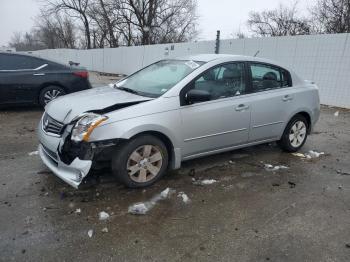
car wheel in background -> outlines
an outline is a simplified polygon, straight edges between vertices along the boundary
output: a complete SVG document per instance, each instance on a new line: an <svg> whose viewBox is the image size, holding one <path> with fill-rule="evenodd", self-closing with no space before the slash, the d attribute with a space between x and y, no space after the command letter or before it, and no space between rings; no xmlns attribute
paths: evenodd
<svg viewBox="0 0 350 262"><path fill-rule="evenodd" d="M58 97L66 94L65 90L62 88L58 86L48 86L41 90L39 97L39 104L44 107L47 104L53 100Z"/></svg>
<svg viewBox="0 0 350 262"><path fill-rule="evenodd" d="M160 179L164 174L168 165L168 155L167 148L161 140L151 135L142 135L135 138L120 147L113 157L112 160L112 171L119 181L131 188L140 188L148 186Z"/></svg>
<svg viewBox="0 0 350 262"><path fill-rule="evenodd" d="M304 116L298 114L292 118L286 127L283 134L281 140L277 142L283 150L289 152L295 152L297 151L303 146L306 141L308 133L308 123Z"/></svg>

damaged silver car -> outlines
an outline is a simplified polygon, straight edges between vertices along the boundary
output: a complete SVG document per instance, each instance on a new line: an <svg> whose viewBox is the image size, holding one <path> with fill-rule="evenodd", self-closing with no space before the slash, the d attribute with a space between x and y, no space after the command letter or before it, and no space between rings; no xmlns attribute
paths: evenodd
<svg viewBox="0 0 350 262"><path fill-rule="evenodd" d="M302 80L292 71L274 62L254 57L208 54L158 61L110 86L88 90L64 96L48 103L39 125L38 134L40 142L39 151L42 160L57 176L72 186L77 188L92 169L111 167L113 174L126 186L135 188L149 186L165 174L167 170L180 168L183 161L235 149L273 141L277 141L284 151L293 152L301 148L319 117L320 110L318 88L314 83Z"/></svg>

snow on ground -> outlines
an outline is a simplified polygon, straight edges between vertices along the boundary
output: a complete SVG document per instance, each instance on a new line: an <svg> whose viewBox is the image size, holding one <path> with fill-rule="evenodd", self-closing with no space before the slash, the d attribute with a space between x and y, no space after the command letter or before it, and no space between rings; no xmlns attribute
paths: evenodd
<svg viewBox="0 0 350 262"><path fill-rule="evenodd" d="M268 171L278 171L284 169L288 169L289 167L282 165L278 165L274 166L270 164L264 164L264 168Z"/></svg>
<svg viewBox="0 0 350 262"><path fill-rule="evenodd" d="M171 190L170 188L166 188L165 190L151 198L151 200L145 202L141 202L133 204L134 205L129 206L128 211L129 213L137 215L144 215L148 213L160 200L163 200L168 198L172 195L171 194L175 192L175 190Z"/></svg>
<svg viewBox="0 0 350 262"><path fill-rule="evenodd" d="M103 211L102 210L99 214L99 219L100 221L107 220L110 216L107 212Z"/></svg>
<svg viewBox="0 0 350 262"><path fill-rule="evenodd" d="M182 201L187 204L188 202L189 204L190 200L188 196L183 192L179 192L178 197L183 199L182 200Z"/></svg>
<svg viewBox="0 0 350 262"><path fill-rule="evenodd" d="M34 151L27 154L30 156L37 155L40 153L38 151Z"/></svg>
<svg viewBox="0 0 350 262"><path fill-rule="evenodd" d="M213 179L196 180L194 178L193 183L193 184L198 185L209 185L213 184L217 182L217 180Z"/></svg>
<svg viewBox="0 0 350 262"><path fill-rule="evenodd" d="M311 150L307 153L292 153L292 155L303 158L309 159L318 158L323 155L325 155L325 153L323 152L319 152L312 150Z"/></svg>

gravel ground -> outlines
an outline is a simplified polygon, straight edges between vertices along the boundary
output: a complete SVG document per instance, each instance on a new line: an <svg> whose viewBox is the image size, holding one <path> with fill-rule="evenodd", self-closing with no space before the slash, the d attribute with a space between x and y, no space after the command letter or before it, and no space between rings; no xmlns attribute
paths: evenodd
<svg viewBox="0 0 350 262"><path fill-rule="evenodd" d="M309 160L283 152L274 144L262 145L186 162L180 170L168 173L158 184L143 190L130 190L117 183L108 171L91 177L81 189L76 190L66 185L47 170L35 153L37 144L35 130L42 111L36 108L23 108L0 111L0 261L197 261L350 261L350 111L323 107L320 119L313 134L308 140L301 152L312 150L326 153L318 158ZM168 187L172 189L166 199L160 199L146 215L133 215L128 213L129 206L140 201L148 201ZM283 165L289 168L270 172L264 168L264 164ZM101 221L98 214L102 211L108 212L109 219ZM216 179L214 184L200 185L203 179ZM183 192L190 198L186 204L183 200L183 195L178 196L178 192ZM339 110L339 116L335 118L334 113Z"/></svg>

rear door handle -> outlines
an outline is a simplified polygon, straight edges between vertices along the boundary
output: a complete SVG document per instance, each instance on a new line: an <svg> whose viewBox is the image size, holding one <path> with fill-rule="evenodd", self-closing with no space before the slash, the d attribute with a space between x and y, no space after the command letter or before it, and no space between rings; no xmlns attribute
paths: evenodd
<svg viewBox="0 0 350 262"><path fill-rule="evenodd" d="M289 95L286 95L281 99L285 102L293 100L293 97Z"/></svg>
<svg viewBox="0 0 350 262"><path fill-rule="evenodd" d="M244 104L242 104L238 105L235 109L237 111L243 111L249 109L249 106Z"/></svg>

